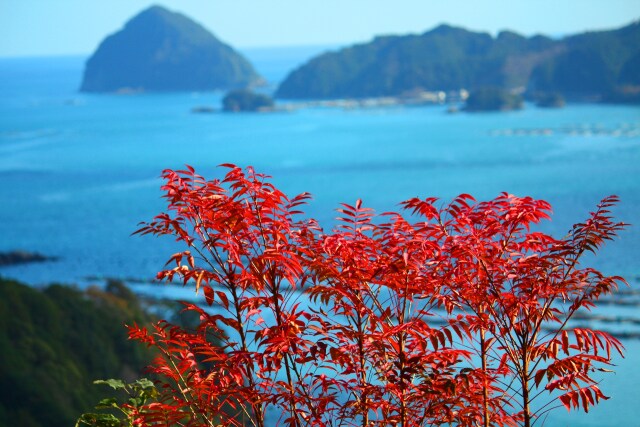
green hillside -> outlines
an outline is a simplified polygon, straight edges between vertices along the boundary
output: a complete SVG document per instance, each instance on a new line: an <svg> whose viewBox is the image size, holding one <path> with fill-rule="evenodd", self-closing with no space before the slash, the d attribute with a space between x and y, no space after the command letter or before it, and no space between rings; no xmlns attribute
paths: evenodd
<svg viewBox="0 0 640 427"><path fill-rule="evenodd" d="M82 292L65 286L55 285L39 290L8 280L0 279L0 349L2 356L0 367L0 426L13 427L68 427L73 425L80 414L93 408L96 403L110 392L92 384L93 380L107 378L137 378L152 356L144 346L128 340L124 323L144 323L150 320L131 291L118 282L111 282L105 291L95 288Z"/></svg>
<svg viewBox="0 0 640 427"><path fill-rule="evenodd" d="M399 96L407 92L424 91L474 90L484 87L497 87L508 90L525 90L530 94L541 92L555 92L571 98L600 100L622 85L639 85L640 77L640 22L616 30L584 33L558 40L539 35L528 38L506 30L496 36L443 25L419 35L377 37L372 42L353 46L316 57L290 73L277 90L276 96L280 98L302 99L358 98L384 96Z"/></svg>

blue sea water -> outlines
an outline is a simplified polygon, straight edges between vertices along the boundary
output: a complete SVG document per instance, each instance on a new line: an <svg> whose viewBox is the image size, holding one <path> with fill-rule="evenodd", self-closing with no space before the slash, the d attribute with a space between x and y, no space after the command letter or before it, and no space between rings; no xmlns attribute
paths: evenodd
<svg viewBox="0 0 640 427"><path fill-rule="evenodd" d="M478 199L490 199L503 191L545 199L554 206L554 219L544 229L562 236L574 222L583 220L602 197L616 193L623 200L613 213L620 219L633 225L590 261L608 274L623 274L637 290L640 259L640 107L578 104L557 111L530 107L513 113L446 114L446 106L400 107L347 110L323 108L308 108L285 113L235 115L190 113L193 106L219 106L222 93L178 93L126 95L90 95L78 93L85 57L0 59L0 251L22 249L59 257L59 261L2 268L0 274L35 285L53 282L86 283L89 277L152 278L175 248L170 240L130 236L140 221L149 220L163 209L159 176L162 170L190 164L207 177L221 176L223 170L215 166L224 162L253 167L272 176L276 185L291 195L307 191L315 196L306 212L330 228L339 203L360 199L378 211L396 210L398 202L413 196L438 196L445 202L460 193L471 193ZM587 416L555 411L545 426L595 426L640 425L637 412L640 354L640 341L627 340L628 358L619 361L618 374L607 377L602 389L615 398L600 405ZM287 71L321 49L255 50L245 52L274 87ZM183 294L172 288L133 284L135 290L178 296ZM640 317L636 308L610 308L615 312Z"/></svg>

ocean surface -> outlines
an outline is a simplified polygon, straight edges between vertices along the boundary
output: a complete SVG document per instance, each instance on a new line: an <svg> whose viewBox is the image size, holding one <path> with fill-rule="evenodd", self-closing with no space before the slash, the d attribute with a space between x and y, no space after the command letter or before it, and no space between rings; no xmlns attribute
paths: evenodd
<svg viewBox="0 0 640 427"><path fill-rule="evenodd" d="M290 196L307 190L315 196L305 211L327 228L333 225L339 203L363 199L364 204L380 212L398 209L397 203L408 198L436 196L446 202L459 193L470 193L480 200L491 199L503 191L545 199L554 207L553 221L544 225L543 230L562 237L573 223L583 220L602 198L613 193L622 198L614 216L633 225L588 261L608 274L620 274L629 280L631 304L603 306L602 315L640 319L637 305L640 273L640 108L630 106L571 104L561 110L545 110L529 105L522 111L508 113L446 114L447 106L401 107L359 109L309 108L283 113L230 115L222 114L193 114L190 109L200 106L219 107L222 93L177 93L125 95L90 95L78 93L85 57L0 58L0 251L25 250L58 257L58 261L1 268L0 274L38 286L53 282L86 285L109 277L125 279L138 292L178 298L189 298L191 291L168 286L140 283L152 279L176 248L172 240L130 236L141 221L149 220L165 208L159 191L161 170L190 164L207 177L220 177L224 171L216 165L227 163L249 166L273 176L273 182ZM640 400L640 339L626 339L627 359L617 359L616 374L607 375L601 388L612 397L585 415L559 409L547 418L545 426L640 426L638 407ZM246 54L274 87L291 69L326 47L246 50ZM601 327L621 331L640 331L634 323L608 322Z"/></svg>

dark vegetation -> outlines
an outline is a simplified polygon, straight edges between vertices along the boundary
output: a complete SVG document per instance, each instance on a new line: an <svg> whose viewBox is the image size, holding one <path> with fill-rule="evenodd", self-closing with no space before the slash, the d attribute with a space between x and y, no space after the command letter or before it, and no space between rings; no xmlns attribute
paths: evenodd
<svg viewBox="0 0 640 427"><path fill-rule="evenodd" d="M0 349L3 361L0 365L0 426L43 427L66 427L73 426L79 414L92 408L97 401L110 393L92 384L94 380L113 377L133 379L139 376L142 369L152 357L152 353L145 347L128 340L124 324L146 324L151 320L141 307L140 303L133 293L120 282L110 281L105 290L91 288L83 292L63 285L52 285L41 291L11 280L0 279Z"/></svg>
<svg viewBox="0 0 640 427"><path fill-rule="evenodd" d="M144 91L177 91L229 89L244 87L260 82L260 78L250 63L241 55L215 37L203 27L181 14L171 12L157 5L142 12L129 21L122 30L106 38L88 61L86 65L81 91L89 92Z"/></svg>
<svg viewBox="0 0 640 427"><path fill-rule="evenodd" d="M624 86L617 88L610 93L605 96L603 100L606 102L620 104L640 104L640 85L636 86Z"/></svg>
<svg viewBox="0 0 640 427"><path fill-rule="evenodd" d="M248 90L244 90L240 89L229 92L222 100L223 106L223 110L227 112L253 112L269 110L273 109L274 105L273 101L269 96L252 92Z"/></svg>
<svg viewBox="0 0 640 427"><path fill-rule="evenodd" d="M512 32L503 31L495 39L486 33L479 33L444 25L419 35L377 37L372 42L353 46L316 57L292 72L279 87L276 95L281 98L304 99L356 98L378 96L399 96L408 91L422 90L431 91L467 89L471 91L490 86L506 89L526 88L528 93L557 93L568 99L594 101L623 98L629 102L640 98L634 88L640 87L640 21L616 30L583 33L558 40L539 35L528 38Z"/></svg>

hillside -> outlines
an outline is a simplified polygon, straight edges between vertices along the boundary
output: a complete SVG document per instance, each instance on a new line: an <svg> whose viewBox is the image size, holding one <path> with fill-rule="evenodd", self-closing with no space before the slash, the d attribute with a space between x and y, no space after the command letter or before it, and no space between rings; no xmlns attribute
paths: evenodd
<svg viewBox="0 0 640 427"><path fill-rule="evenodd" d="M154 6L142 12L127 22L123 29L107 37L86 63L83 81L80 90L84 92L149 91L183 91L243 88L259 82L260 78L252 66L244 57L222 42L200 25L181 14L172 12L159 6Z"/></svg>
<svg viewBox="0 0 640 427"><path fill-rule="evenodd" d="M357 45L318 56L290 73L277 90L276 96L280 98L301 99L359 98L385 96L399 96L407 92L426 91L473 90L484 87L526 90L530 93L539 92L558 92L570 98L602 98L620 85L640 85L640 23L636 22L617 30L584 33L558 40L539 35L527 38L513 32L503 31L496 37L483 33L442 25L421 35L390 36L378 37L369 43Z"/></svg>
<svg viewBox="0 0 640 427"><path fill-rule="evenodd" d="M81 292L65 286L55 285L39 290L8 280L0 279L0 349L2 356L0 367L0 426L43 427L72 427L80 414L91 409L101 399L108 396L109 391L91 384L96 379L115 378L135 379L153 355L143 345L128 340L124 324L135 322L142 324L151 321L141 308L137 299L128 289L118 282L111 282L105 291L94 288Z"/></svg>
<svg viewBox="0 0 640 427"><path fill-rule="evenodd" d="M617 30L584 33L565 38L561 41L559 53L537 65L530 78L529 85L531 91L558 92L569 98L583 97L600 99L618 88L631 85L635 86L640 85L640 21Z"/></svg>

